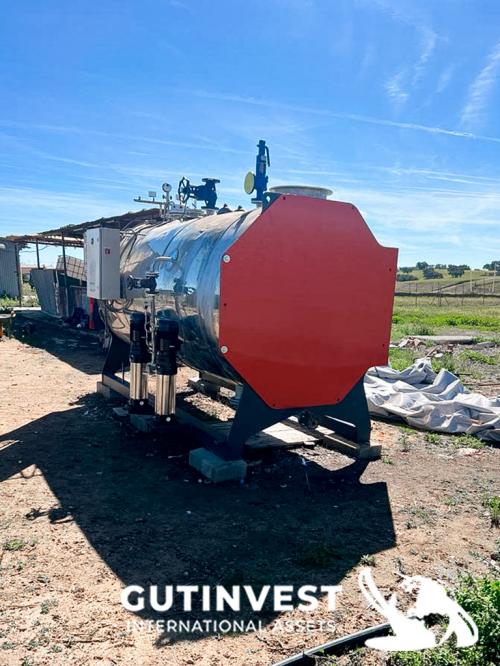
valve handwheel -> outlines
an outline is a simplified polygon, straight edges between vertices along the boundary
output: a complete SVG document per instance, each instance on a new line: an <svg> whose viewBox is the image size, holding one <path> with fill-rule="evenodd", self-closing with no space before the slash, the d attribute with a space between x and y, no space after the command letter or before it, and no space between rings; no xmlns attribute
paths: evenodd
<svg viewBox="0 0 500 666"><path fill-rule="evenodd" d="M178 189L178 198L180 203L184 205L186 204L190 196L190 180L183 176L179 182Z"/></svg>

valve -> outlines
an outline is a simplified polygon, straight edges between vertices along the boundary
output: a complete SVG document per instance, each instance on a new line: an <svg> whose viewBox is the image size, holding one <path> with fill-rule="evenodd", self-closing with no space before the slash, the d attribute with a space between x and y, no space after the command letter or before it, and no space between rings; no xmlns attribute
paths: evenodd
<svg viewBox="0 0 500 666"><path fill-rule="evenodd" d="M178 190L178 199L182 205L186 205L190 198L194 199L197 201L204 201L205 205L201 208L216 210L217 194L215 185L221 181L213 178L202 178L203 185L193 186L185 176L179 181Z"/></svg>
<svg viewBox="0 0 500 666"><path fill-rule="evenodd" d="M264 140L259 140L257 146L258 150L256 158L256 165L255 174L251 171L246 174L244 184L245 193L250 194L255 191L257 195L250 201L257 204L262 204L264 192L266 191L268 182L267 167L270 166L270 159L269 150Z"/></svg>
<svg viewBox="0 0 500 666"><path fill-rule="evenodd" d="M127 290L141 289L145 289L148 294L157 294L157 282L156 278L158 277L159 273L155 272L148 272L145 277L135 277L131 275L127 277Z"/></svg>

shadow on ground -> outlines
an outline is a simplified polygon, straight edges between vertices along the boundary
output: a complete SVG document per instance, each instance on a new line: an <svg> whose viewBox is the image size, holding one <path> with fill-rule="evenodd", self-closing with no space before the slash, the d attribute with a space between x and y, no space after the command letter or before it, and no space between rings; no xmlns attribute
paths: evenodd
<svg viewBox="0 0 500 666"><path fill-rule="evenodd" d="M37 465L58 501L59 507L32 507L29 517L35 521L43 516L60 523L75 521L102 560L115 572L124 585L217 585L229 586L239 584L260 585L335 585L365 556L394 546L395 538L386 483L363 484L360 478L367 464L355 463L331 471L309 461L306 467L297 453L277 451L265 453L263 461L253 467L245 484L231 483L216 486L199 481L198 475L187 465L187 450L195 443L186 440L167 443L142 437L111 417L109 405L99 396L88 396L70 410L48 415L4 436L13 443L0 450L0 481L19 473L30 465ZM194 609L188 619L231 618L228 614L204 614ZM167 619L148 607L136 619ZM265 624L274 618L268 610L259 616ZM187 619L178 609L167 618ZM197 637L175 634L175 640Z"/></svg>
<svg viewBox="0 0 500 666"><path fill-rule="evenodd" d="M26 344L36 348L43 349L64 362L79 370L88 374L95 374L101 371L104 360L104 354L102 350L102 346L97 333L91 333L68 328L60 319L51 317L39 311L17 313L13 326L13 336Z"/></svg>

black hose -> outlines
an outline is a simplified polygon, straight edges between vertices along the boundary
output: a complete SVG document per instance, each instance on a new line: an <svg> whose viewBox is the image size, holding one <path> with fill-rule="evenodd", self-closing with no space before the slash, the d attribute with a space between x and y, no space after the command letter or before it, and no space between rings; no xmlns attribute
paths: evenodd
<svg viewBox="0 0 500 666"><path fill-rule="evenodd" d="M388 623L377 625L329 642L307 650L275 663L271 666L307 665L315 663L314 657L323 655L335 654L346 647L353 648L362 645L366 639L386 633L392 626Z"/></svg>

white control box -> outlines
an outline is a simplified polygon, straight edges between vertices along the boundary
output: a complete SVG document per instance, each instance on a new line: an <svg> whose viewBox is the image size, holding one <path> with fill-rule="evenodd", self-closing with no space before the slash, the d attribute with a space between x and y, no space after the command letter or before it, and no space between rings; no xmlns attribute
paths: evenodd
<svg viewBox="0 0 500 666"><path fill-rule="evenodd" d="M87 297L105 300L119 299L121 295L120 290L120 230L102 227L86 230L85 235L85 258L87 270Z"/></svg>

